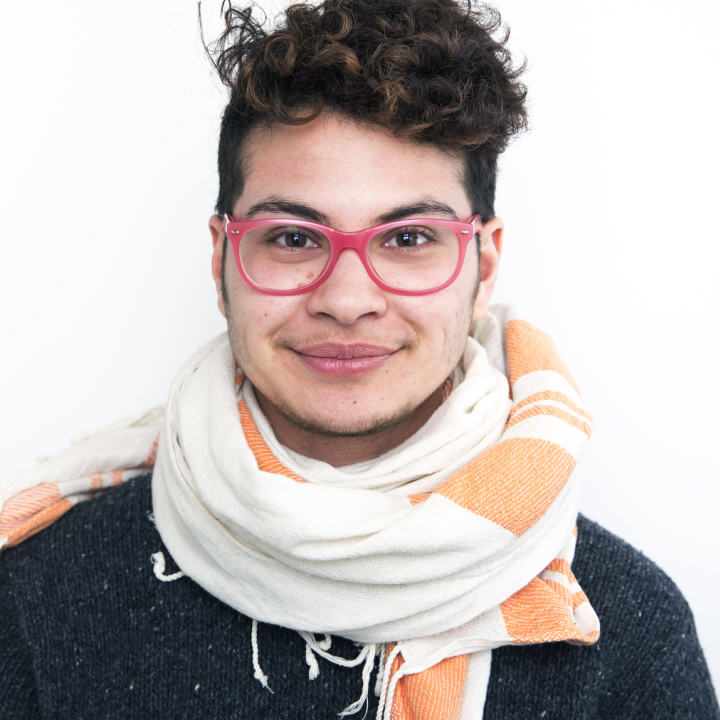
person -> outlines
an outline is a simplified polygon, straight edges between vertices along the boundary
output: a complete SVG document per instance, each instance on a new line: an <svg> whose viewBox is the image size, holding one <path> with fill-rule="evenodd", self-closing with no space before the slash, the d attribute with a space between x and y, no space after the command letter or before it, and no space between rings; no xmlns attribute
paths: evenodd
<svg viewBox="0 0 720 720"><path fill-rule="evenodd" d="M328 717L365 711L385 718L720 717L689 609L671 581L648 560L577 512L577 457L593 426L575 382L549 339L512 307L489 306L502 249L503 225L494 210L497 157L526 124L525 90L497 31L500 19L490 8L467 9L449 0L329 0L288 8L285 23L267 33L247 10L227 9L225 32L214 48L215 65L230 91L217 154L221 189L210 227L213 242L212 273L229 330L190 358L173 385L167 407L95 434L17 478L0 496L3 677L2 713L9 717Z"/></svg>

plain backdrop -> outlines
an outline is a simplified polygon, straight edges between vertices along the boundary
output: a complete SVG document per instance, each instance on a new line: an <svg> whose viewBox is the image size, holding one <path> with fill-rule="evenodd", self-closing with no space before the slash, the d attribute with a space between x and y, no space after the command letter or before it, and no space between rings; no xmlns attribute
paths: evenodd
<svg viewBox="0 0 720 720"><path fill-rule="evenodd" d="M720 684L720 649L718 535L719 469L720 233L718 229L720 74L718 42L720 3L613 0L593 4L573 0L509 0L498 6L512 29L511 48L528 58L531 130L503 156L496 209L507 225L497 300L517 304L554 339L596 419L596 430L584 456L583 512L644 551L672 576L691 604L715 682ZM4 2L0 7L0 175L1 483L34 463L36 455L60 451L74 434L163 402L173 375L193 350L224 329L210 274L210 237L207 227L217 188L215 156L220 114L225 98L199 43L195 0L126 0L122 2ZM219 0L206 0L202 9L209 38L220 32Z"/></svg>

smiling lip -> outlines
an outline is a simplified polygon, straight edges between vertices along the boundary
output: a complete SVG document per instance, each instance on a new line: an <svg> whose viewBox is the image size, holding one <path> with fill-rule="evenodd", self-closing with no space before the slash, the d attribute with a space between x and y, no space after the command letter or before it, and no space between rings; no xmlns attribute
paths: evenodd
<svg viewBox="0 0 720 720"><path fill-rule="evenodd" d="M388 360L398 349L360 344L347 345L332 343L327 343L319 345L304 347L295 351L308 365L317 371L327 375L357 375L367 372L380 366Z"/></svg>

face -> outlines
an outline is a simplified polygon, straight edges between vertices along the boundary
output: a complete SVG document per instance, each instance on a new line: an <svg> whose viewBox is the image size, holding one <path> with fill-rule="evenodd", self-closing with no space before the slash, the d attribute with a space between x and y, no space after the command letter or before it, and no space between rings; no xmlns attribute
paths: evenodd
<svg viewBox="0 0 720 720"><path fill-rule="evenodd" d="M327 281L311 292L292 296L272 296L253 289L241 279L229 247L222 277L223 220L214 215L210 222L214 242L213 267L220 309L226 315L234 355L254 386L259 400L272 425L274 417L313 433L347 436L372 433L411 422L414 415L429 415L440 402L442 384L457 364L465 346L470 321L485 316L495 278L503 226L497 218L484 225L482 236L482 272L471 242L460 275L452 285L438 292L420 296L403 296L383 290L369 277L355 249L344 249ZM379 129L367 128L325 113L311 123L300 126L277 125L268 130L253 130L245 146L247 162L244 191L233 210L233 220L292 218L315 221L345 231L364 229L389 219L440 218L468 221L473 213L463 185L463 160L438 149L396 138ZM227 307L220 291L224 282Z"/></svg>

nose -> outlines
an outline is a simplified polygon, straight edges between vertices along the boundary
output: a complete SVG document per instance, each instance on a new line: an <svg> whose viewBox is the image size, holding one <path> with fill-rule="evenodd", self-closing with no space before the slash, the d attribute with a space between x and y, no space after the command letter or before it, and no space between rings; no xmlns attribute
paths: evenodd
<svg viewBox="0 0 720 720"><path fill-rule="evenodd" d="M308 312L315 316L324 316L332 318L342 325L350 325L364 317L380 317L388 310L385 293L370 277L357 251L351 248L346 248L340 252L336 263L330 275L324 283L309 295L307 306Z"/></svg>

